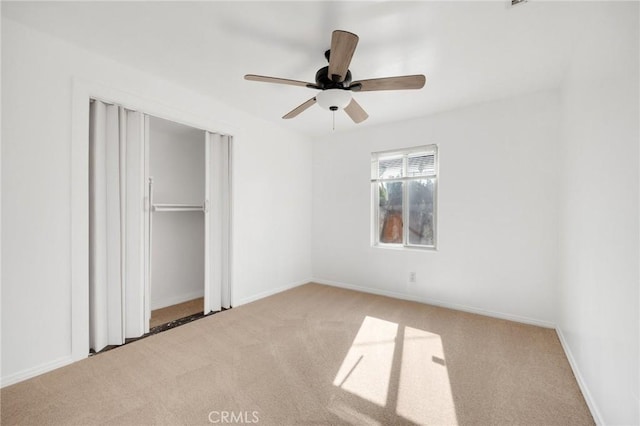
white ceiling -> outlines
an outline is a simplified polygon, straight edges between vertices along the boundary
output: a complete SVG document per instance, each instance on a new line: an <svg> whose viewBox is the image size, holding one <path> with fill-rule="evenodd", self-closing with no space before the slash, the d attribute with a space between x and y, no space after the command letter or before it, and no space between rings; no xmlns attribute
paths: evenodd
<svg viewBox="0 0 640 426"><path fill-rule="evenodd" d="M336 129L345 130L430 114L471 104L559 87L573 40L581 29L579 15L584 6L579 3L530 2L511 8L501 0L488 2L375 1L363 2L64 2L2 2L2 15L106 56L211 96L245 111L310 135L331 133L331 113L315 105L293 120L282 120L281 116L317 93L308 88L244 81L243 74L252 73L314 82L316 70L326 65L323 53L329 48L332 29L342 29L359 34L360 40L350 67L354 80L418 73L427 75L426 88L416 91L360 93L354 95L371 117L357 126L341 111L336 117Z"/></svg>

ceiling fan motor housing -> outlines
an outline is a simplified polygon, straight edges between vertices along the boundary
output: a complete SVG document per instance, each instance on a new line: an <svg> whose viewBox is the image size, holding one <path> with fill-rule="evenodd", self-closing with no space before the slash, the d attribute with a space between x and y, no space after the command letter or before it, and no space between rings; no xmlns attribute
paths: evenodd
<svg viewBox="0 0 640 426"><path fill-rule="evenodd" d="M352 76L350 71L348 70L345 78L342 82L334 81L329 75L328 71L329 67L325 66L317 71L315 79L316 83L319 88L323 90L335 88L340 89L348 89L350 84L352 80Z"/></svg>

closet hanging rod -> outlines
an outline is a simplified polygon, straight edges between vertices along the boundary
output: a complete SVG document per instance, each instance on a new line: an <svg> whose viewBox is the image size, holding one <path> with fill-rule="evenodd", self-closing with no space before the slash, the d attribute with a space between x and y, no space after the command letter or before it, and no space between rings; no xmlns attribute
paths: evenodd
<svg viewBox="0 0 640 426"><path fill-rule="evenodd" d="M167 212L174 211L172 212L183 211L205 211L205 205L178 204L153 204L152 207L153 211L162 212Z"/></svg>

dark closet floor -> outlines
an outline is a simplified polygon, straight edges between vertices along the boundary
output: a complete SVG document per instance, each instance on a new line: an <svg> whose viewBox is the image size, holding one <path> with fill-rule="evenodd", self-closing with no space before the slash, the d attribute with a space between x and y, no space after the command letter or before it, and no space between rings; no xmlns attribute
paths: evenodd
<svg viewBox="0 0 640 426"><path fill-rule="evenodd" d="M150 329L153 329L158 326L203 312L204 306L204 298L198 298L189 301L155 310L151 311Z"/></svg>
<svg viewBox="0 0 640 426"><path fill-rule="evenodd" d="M180 326L216 313L219 311L209 313L205 315L203 312L204 298L200 298L152 311L150 323L150 332L138 338L130 338L126 340L124 345L111 345L106 347L98 353L92 352L90 356L103 353L155 334Z"/></svg>

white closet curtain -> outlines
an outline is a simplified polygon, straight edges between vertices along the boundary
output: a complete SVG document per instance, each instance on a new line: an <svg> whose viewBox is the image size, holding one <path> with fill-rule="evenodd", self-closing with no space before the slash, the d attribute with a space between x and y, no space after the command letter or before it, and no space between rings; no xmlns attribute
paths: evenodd
<svg viewBox="0 0 640 426"><path fill-rule="evenodd" d="M205 293L205 303L210 311L215 311L224 308L230 308L231 301L229 269L230 263L230 165L232 136L207 132L209 151L209 169L213 176L207 176L209 208L208 231L210 246L208 251L210 258L210 272L204 276L208 276L210 281L209 294Z"/></svg>
<svg viewBox="0 0 640 426"><path fill-rule="evenodd" d="M90 348L98 352L108 345L118 345L124 343L125 337L137 337L143 334L144 319L143 233L142 203L144 191L142 175L143 171L143 114L114 105L95 100L90 105L90 136L89 140L90 174L90 263L89 267L90 327Z"/></svg>

